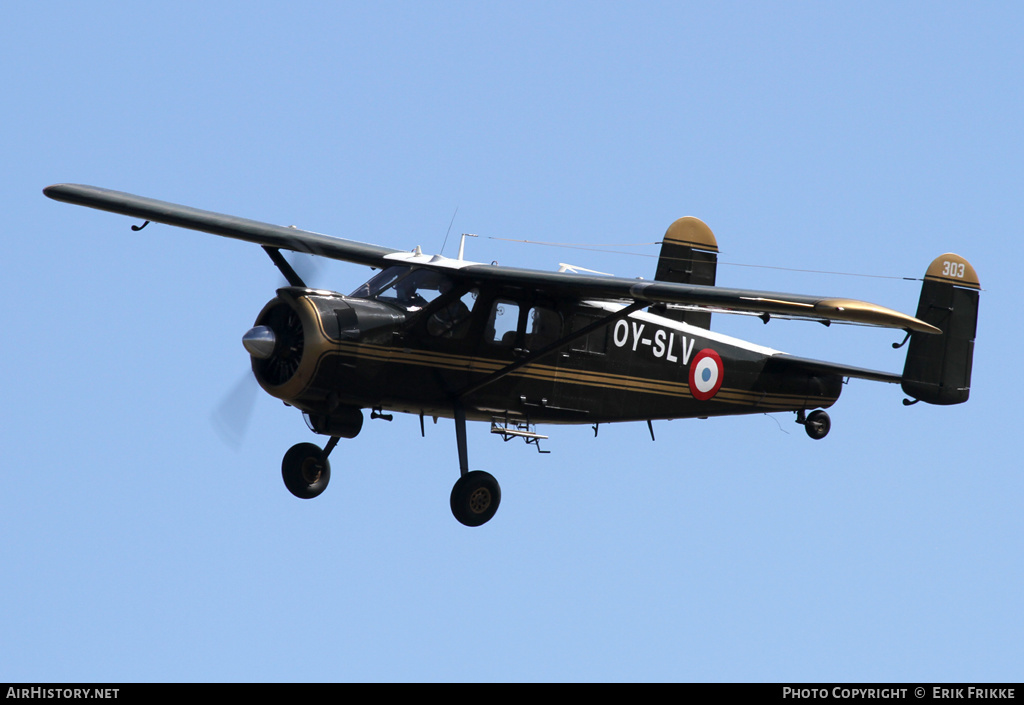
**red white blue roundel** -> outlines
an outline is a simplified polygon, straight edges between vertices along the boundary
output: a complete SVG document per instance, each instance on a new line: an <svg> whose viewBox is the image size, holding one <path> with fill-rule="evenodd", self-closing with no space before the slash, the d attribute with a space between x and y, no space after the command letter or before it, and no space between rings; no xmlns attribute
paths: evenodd
<svg viewBox="0 0 1024 705"><path fill-rule="evenodd" d="M713 349L704 349L696 354L690 366L689 377L690 392L697 400L709 400L719 391L723 380L724 370L720 356Z"/></svg>

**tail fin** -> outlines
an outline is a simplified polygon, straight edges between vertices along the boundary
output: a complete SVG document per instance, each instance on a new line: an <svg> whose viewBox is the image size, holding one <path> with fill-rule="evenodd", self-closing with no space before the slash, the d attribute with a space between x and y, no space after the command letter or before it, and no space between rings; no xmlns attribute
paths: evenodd
<svg viewBox="0 0 1024 705"><path fill-rule="evenodd" d="M665 234L654 278L659 281L713 286L715 284L718 248L716 239L709 227L702 221L694 217L683 217L671 224ZM710 328L710 312L665 309L658 311L661 315L704 328Z"/></svg>
<svg viewBox="0 0 1024 705"><path fill-rule="evenodd" d="M916 317L942 329L942 335L912 333L902 379L902 388L906 394L918 400L941 405L957 404L967 401L969 394L980 287L978 277L970 262L955 254L947 253L935 259L928 268L924 279Z"/></svg>

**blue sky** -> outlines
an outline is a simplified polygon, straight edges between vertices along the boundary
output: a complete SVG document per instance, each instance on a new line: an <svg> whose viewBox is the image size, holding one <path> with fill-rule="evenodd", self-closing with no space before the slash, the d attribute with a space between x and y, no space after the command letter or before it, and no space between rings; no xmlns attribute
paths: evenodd
<svg viewBox="0 0 1024 705"><path fill-rule="evenodd" d="M1022 479L1015 428L1020 342L1012 290L1021 241L1023 11L1016 3L718 3L498 2L246 3L18 3L0 28L4 138L0 139L0 197L6 224L0 514L0 681L405 681L409 680L1020 681L1022 657ZM239 340L280 280L257 246L157 225L135 234L129 219L49 201L40 189L55 182L80 182L399 248L439 250L456 207L453 232L474 232L466 258L550 270L565 262L625 276L653 277L657 245L626 255L513 244L497 238L602 244L653 243L682 214L702 217L719 238L722 285L857 297L913 313L924 268L938 254L952 250L972 261L984 286L971 401L958 407L903 406L896 387L854 380L831 411L832 434L814 443L787 414L655 423L655 443L644 424L550 429L547 456L470 426L470 461L502 482L502 509L487 526L469 530L452 519L447 498L458 473L453 423L442 419L421 438L416 417L372 422L334 451L329 491L307 503L289 496L280 479L280 457L293 442L315 441L298 414L263 394L237 447L218 434L210 416L245 375L249 360ZM887 370L902 369L897 333L842 326L717 318L712 327L791 353ZM330 261L316 269L315 284L348 292L370 276L365 268ZM888 276L826 276L794 269Z"/></svg>

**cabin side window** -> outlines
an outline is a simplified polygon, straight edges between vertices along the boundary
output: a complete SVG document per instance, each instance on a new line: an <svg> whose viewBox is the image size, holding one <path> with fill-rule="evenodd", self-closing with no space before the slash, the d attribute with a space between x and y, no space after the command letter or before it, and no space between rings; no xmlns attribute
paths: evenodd
<svg viewBox="0 0 1024 705"><path fill-rule="evenodd" d="M493 344L511 348L515 343L518 326L520 308L517 302L506 299L496 299L493 304L488 321L485 339Z"/></svg>
<svg viewBox="0 0 1024 705"><path fill-rule="evenodd" d="M574 341L571 345L572 351L596 354L603 354L607 352L609 326L603 326ZM600 316L576 313L572 316L571 329L574 333L600 320Z"/></svg>
<svg viewBox="0 0 1024 705"><path fill-rule="evenodd" d="M561 335L562 322L561 317L555 310L545 307L535 306L529 310L527 318L527 328L524 343L527 350L536 351L558 340Z"/></svg>

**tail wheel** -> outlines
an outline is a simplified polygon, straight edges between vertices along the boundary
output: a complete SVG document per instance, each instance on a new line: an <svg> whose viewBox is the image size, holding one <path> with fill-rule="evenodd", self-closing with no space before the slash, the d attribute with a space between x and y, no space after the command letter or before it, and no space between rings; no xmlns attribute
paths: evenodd
<svg viewBox="0 0 1024 705"><path fill-rule="evenodd" d="M304 499L308 499L316 497L326 489L330 478L330 463L324 456L323 451L317 445L310 443L299 443L288 450L282 461L282 477L287 488L295 496Z"/></svg>
<svg viewBox="0 0 1024 705"><path fill-rule="evenodd" d="M455 483L451 495L451 507L453 514L458 521L464 525L473 527L482 525L491 519L497 511L501 496L500 487L496 479L488 473L483 471L473 471L464 475Z"/></svg>

